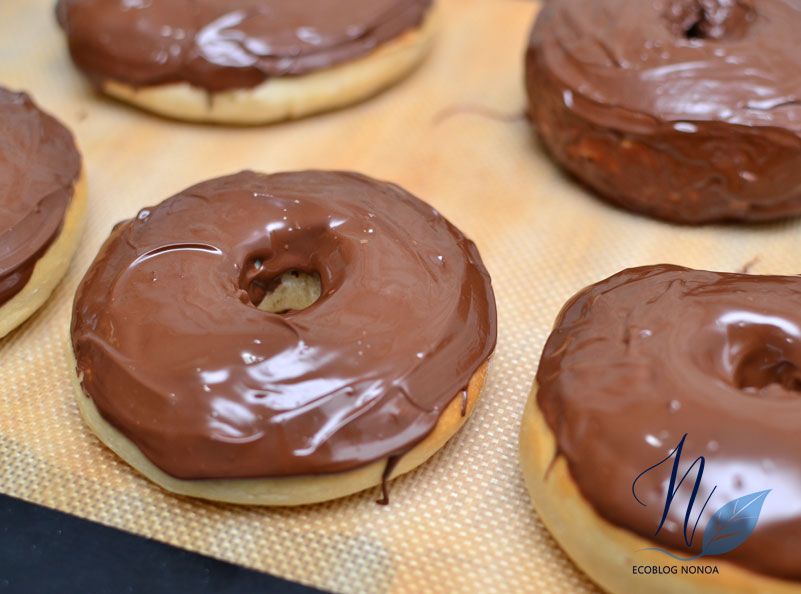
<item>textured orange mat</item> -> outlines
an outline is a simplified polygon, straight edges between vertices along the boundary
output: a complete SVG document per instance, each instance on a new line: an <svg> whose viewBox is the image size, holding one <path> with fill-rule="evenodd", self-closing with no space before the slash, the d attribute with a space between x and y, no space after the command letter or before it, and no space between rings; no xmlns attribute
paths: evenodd
<svg viewBox="0 0 801 594"><path fill-rule="evenodd" d="M89 170L90 212L84 240L66 278L46 307L0 344L0 491L34 502L297 581L340 592L589 592L594 588L557 547L532 510L517 462L517 431L543 343L563 302L578 289L628 266L662 262L734 271L757 256L756 272L795 273L797 221L756 227L681 228L638 217L603 204L565 178L543 155L523 117L487 117L493 113L517 116L523 114L522 55L537 3L518 0L442 0L442 31L430 59L406 81L361 106L297 122L251 129L188 125L161 119L96 96L71 65L53 15L53 0L3 0L0 4L0 84L31 91L40 105L67 123L77 136ZM467 427L426 465L391 484L391 506L376 506L377 492L367 492L338 501L303 508L263 509L212 504L172 496L147 482L108 451L83 426L74 401L65 349L72 296L79 281L113 224L197 181L246 168L268 172L306 168L344 168L395 181L432 204L475 240L492 275L499 307L499 342L485 391Z"/></svg>

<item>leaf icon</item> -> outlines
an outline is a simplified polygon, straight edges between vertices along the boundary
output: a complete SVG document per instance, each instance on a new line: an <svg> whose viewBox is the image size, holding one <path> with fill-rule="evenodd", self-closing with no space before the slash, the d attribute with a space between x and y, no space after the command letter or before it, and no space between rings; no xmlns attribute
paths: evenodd
<svg viewBox="0 0 801 594"><path fill-rule="evenodd" d="M729 552L746 541L755 528L762 508L763 503L770 490L765 490L740 497L725 504L714 514L705 527L703 543L703 555L719 555Z"/></svg>

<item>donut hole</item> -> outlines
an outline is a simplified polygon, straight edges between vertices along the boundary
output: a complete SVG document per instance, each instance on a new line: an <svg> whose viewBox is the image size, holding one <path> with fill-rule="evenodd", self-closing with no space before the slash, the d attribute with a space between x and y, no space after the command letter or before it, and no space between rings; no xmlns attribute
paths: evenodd
<svg viewBox="0 0 801 594"><path fill-rule="evenodd" d="M666 15L670 28L677 35L686 39L705 40L716 40L737 39L743 37L756 16L753 0L673 0L667 2Z"/></svg>
<svg viewBox="0 0 801 594"><path fill-rule="evenodd" d="M684 32L684 37L688 39L706 39L706 34L702 25L703 20L698 20L690 25Z"/></svg>
<svg viewBox="0 0 801 594"><path fill-rule="evenodd" d="M258 309L269 312L279 314L306 309L319 299L322 288L320 276L316 273L308 273L293 269L265 282L258 278L252 280L247 290L252 302Z"/></svg>
<svg viewBox="0 0 801 594"><path fill-rule="evenodd" d="M735 371L734 377L738 387L748 392L757 392L774 384L778 385L790 392L801 392L801 370L798 364L792 361L781 345L766 343L748 352L740 361Z"/></svg>

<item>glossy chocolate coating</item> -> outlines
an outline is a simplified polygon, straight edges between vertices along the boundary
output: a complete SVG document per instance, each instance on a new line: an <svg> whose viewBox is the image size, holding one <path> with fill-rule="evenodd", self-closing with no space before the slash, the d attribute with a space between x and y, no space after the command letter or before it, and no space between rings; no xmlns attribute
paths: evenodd
<svg viewBox="0 0 801 594"><path fill-rule="evenodd" d="M786 578L801 579L801 337L801 277L765 276L697 271L674 266L660 265L625 270L580 292L566 304L545 347L537 375L539 405L556 438L558 455L563 455L582 494L601 516L613 523L690 556L700 552L704 527L712 515L726 503L747 494L770 489L755 530L745 543L721 557L754 570ZM687 433L679 473L684 473L698 456L705 456L704 472L689 526L690 531L712 489L717 486L700 519L691 550L686 548L683 535L684 516L697 469L693 470L671 506L665 525L655 537L665 505L672 461L646 474L636 485L637 495L647 506L639 505L631 492L637 475L664 459Z"/></svg>
<svg viewBox="0 0 801 594"><path fill-rule="evenodd" d="M564 0L546 3L533 27L526 59L526 77L530 115L546 148L561 165L604 197L628 209L677 222L693 224L724 220L764 221L801 213L801 61L798 57L801 22L801 0Z"/></svg>
<svg viewBox="0 0 801 594"><path fill-rule="evenodd" d="M59 122L39 109L26 93L16 93L0 87L0 305L6 303L23 289L32 275L36 263L59 234L81 170L81 158L70 132Z"/></svg>
<svg viewBox="0 0 801 594"><path fill-rule="evenodd" d="M107 78L137 87L183 82L211 91L254 87L271 77L303 74L327 68L366 54L382 44L421 24L432 0L58 0L57 17L67 35L72 59L98 86Z"/></svg>
<svg viewBox="0 0 801 594"><path fill-rule="evenodd" d="M492 353L496 339L496 311L490 280L474 244L433 209L397 186L351 173L310 171L269 175L244 172L198 184L116 226L80 286L73 306L72 343L83 388L107 420L131 439L154 464L175 478L275 477L345 471L406 452L432 431L443 411ZM277 315L257 308L267 286L289 269L320 276L322 297L306 309Z"/></svg>

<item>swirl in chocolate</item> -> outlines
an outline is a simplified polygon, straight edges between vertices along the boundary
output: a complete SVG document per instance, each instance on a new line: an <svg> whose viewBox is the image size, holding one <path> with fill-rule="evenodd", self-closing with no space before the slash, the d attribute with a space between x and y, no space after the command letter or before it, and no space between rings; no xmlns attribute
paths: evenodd
<svg viewBox="0 0 801 594"><path fill-rule="evenodd" d="M0 87L0 305L7 302L24 288L33 273L36 264L59 234L81 170L81 158L70 132L54 118L41 111L26 94L13 92Z"/></svg>
<svg viewBox="0 0 801 594"><path fill-rule="evenodd" d="M327 68L369 53L378 46L420 25L432 0L59 0L57 7L59 22L67 34L72 59L99 86L106 78L138 87L183 82L214 92L231 89L255 87L270 77L298 75Z"/></svg>
<svg viewBox="0 0 801 594"><path fill-rule="evenodd" d="M801 0L563 0L546 4L536 21L528 48L526 74L531 116L542 140L556 160L601 195L629 209L677 222L698 223L721 220L766 220L801 213L801 62L798 58Z"/></svg>
<svg viewBox="0 0 801 594"><path fill-rule="evenodd" d="M771 489L755 531L745 543L721 557L751 569L784 578L801 579L801 440L798 423L801 397L801 277L715 273L662 265L628 269L583 290L566 304L545 347L537 375L539 405L556 438L558 455L565 456L572 476L584 497L606 520L680 551L687 551L683 529L691 485L681 488L660 531L655 535L665 505L672 461L646 473L637 483L637 495L646 506L634 500L631 484L639 474L666 457L687 433L680 473L684 473L698 456L704 456L703 480L695 501L688 533L706 500L713 493L697 525L700 534L712 514L725 503L754 492ZM691 551L699 554L702 539L696 534ZM695 481L695 468L687 482Z"/></svg>
<svg viewBox="0 0 801 594"><path fill-rule="evenodd" d="M266 477L321 474L344 471L408 451L433 430L443 409L456 397L493 351L496 338L496 312L490 280L474 244L429 206L398 187L352 173L310 171L269 175L244 172L198 184L116 226L81 284L73 307L72 342L84 391L94 401L104 418L130 438L154 464L172 476L188 479ZM289 269L320 276L321 297L306 309L279 314L257 309L265 289Z"/></svg>

